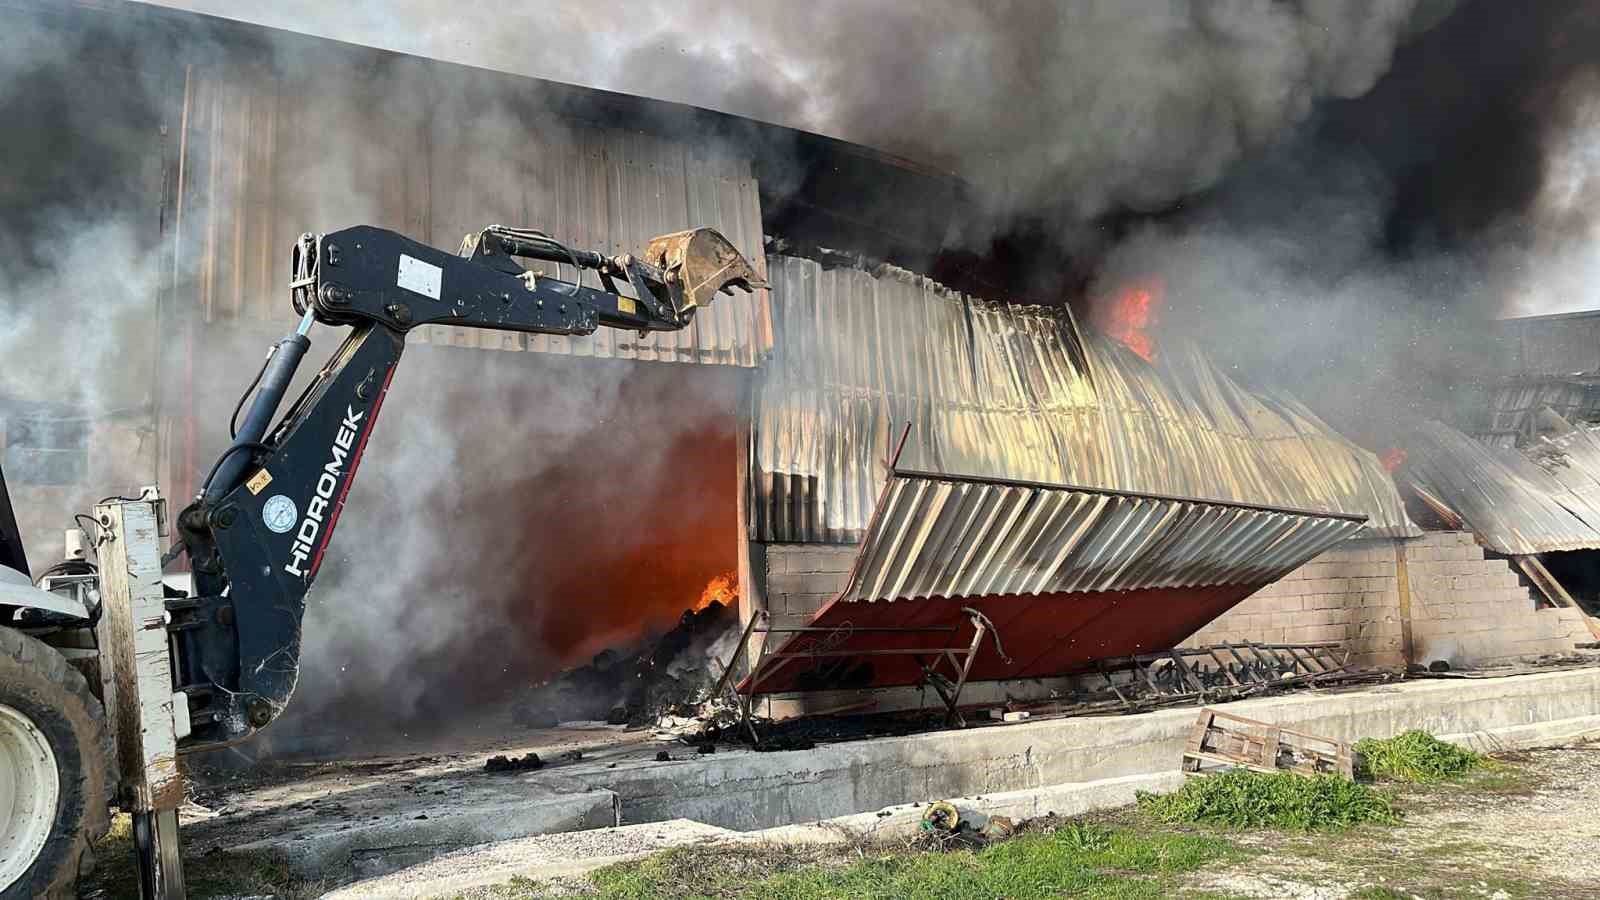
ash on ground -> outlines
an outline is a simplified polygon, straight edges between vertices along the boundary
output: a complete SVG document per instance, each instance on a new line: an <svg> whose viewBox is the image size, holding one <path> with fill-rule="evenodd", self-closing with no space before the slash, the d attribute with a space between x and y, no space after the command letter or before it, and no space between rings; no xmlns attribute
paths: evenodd
<svg viewBox="0 0 1600 900"><path fill-rule="evenodd" d="M560 722L591 720L638 727L701 728L706 724L736 717L736 709L729 699L710 697L741 635L736 607L715 600L699 610L686 610L676 626L651 643L623 650L608 649L596 655L590 664L562 672L531 690L515 707L515 722L529 728L551 727Z"/></svg>

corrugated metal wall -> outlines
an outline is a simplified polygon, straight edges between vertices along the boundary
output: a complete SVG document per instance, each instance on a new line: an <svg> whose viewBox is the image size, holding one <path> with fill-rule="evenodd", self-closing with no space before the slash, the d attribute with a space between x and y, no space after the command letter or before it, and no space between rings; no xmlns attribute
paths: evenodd
<svg viewBox="0 0 1600 900"><path fill-rule="evenodd" d="M704 224L718 229L761 268L762 233L758 194L749 159L716 143L671 141L613 123L591 123L555 116L541 100L538 81L472 71L406 58L379 68L330 72L324 64L311 79L273 72L193 69L186 92L181 151L187 218L186 257L196 270L194 293L207 322L290 318L286 284L289 249L297 234L366 223L387 227L443 248L455 249L464 234L493 223L538 227L573 245L610 253L640 251L652 236ZM647 335L606 330L585 338L531 336L435 326L413 332L414 340L465 346L635 359L756 366L773 344L765 292L723 297L683 332Z"/></svg>
<svg viewBox="0 0 1600 900"><path fill-rule="evenodd" d="M853 269L826 270L810 260L773 256L768 261L778 345L756 395L752 441L752 537L770 541L853 542L861 538L882 484L891 444L908 421L914 427L899 465L906 469L1368 515L1370 534L1415 534L1391 480L1373 455L1349 443L1289 398L1260 398L1242 389L1191 346L1165 345L1153 366L1114 343L1082 333L1066 312L993 305L952 293L929 280L887 268L877 276Z"/></svg>
<svg viewBox="0 0 1600 900"><path fill-rule="evenodd" d="M1506 361L1512 373L1538 375L1568 375L1600 371L1600 311L1589 311L1559 315L1506 319L1496 323L1495 330L1506 341L1510 356Z"/></svg>

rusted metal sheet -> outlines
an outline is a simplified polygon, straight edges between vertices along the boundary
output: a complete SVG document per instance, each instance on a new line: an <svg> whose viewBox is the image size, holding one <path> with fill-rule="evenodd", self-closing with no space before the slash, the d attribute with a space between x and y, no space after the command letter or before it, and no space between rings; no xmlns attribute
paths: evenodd
<svg viewBox="0 0 1600 900"><path fill-rule="evenodd" d="M872 603L835 600L821 609L809 624L821 630L794 635L773 650L774 654L826 650L834 655L779 659L762 667L760 680L752 686L748 678L738 687L742 693L765 693L917 684L924 675L916 657L880 652L932 646L928 635L902 629L952 629L935 642L939 646L966 646L977 633L967 609L978 611L994 624L990 637L997 638L1005 657L986 641L973 656L969 681L1051 677L1093 670L1097 661L1170 649L1263 585L1258 583L1219 585L1197 588L1145 588L1130 591L927 599Z"/></svg>
<svg viewBox="0 0 1600 900"><path fill-rule="evenodd" d="M825 269L814 261L772 255L767 262L778 343L757 394L752 439L752 535L761 541L860 541L885 478L892 433L912 423L903 466L914 470L1366 515L1372 535L1411 536L1421 533L1408 519L1391 479L1372 454L1350 444L1291 398L1254 396L1235 383L1190 344L1167 344L1153 365L1111 341L1080 330L1068 311L982 303L901 269Z"/></svg>
<svg viewBox="0 0 1600 900"><path fill-rule="evenodd" d="M714 140L697 143L668 139L621 126L559 117L541 95L541 82L400 57L379 72L352 69L332 93L288 70L194 68L184 103L179 151L183 187L183 279L206 321L281 320L286 314L286 253L299 233L369 222L439 246L454 248L465 233L493 224L536 226L566 243L608 254L641 252L652 237L698 226L715 227L763 272L759 194L748 155ZM765 292L721 298L681 332L630 333L606 329L589 337L534 336L432 326L412 333L413 342L626 359L756 366L772 347L772 330ZM546 268L571 281L570 267L547 264ZM320 79L341 77L319 69Z"/></svg>
<svg viewBox="0 0 1600 900"><path fill-rule="evenodd" d="M1577 549L1600 549L1600 443L1591 429L1579 428L1562 435L1544 438L1523 451L1486 445L1434 420L1420 423L1405 439L1406 462L1396 475L1416 487L1430 505L1442 504L1447 518L1457 517L1486 548L1512 556Z"/></svg>
<svg viewBox="0 0 1600 900"><path fill-rule="evenodd" d="M744 694L920 683L929 668L928 631L954 631L950 647L971 640L973 650L961 663L962 681L1070 675L1103 660L1168 650L1253 592L1362 529L1365 516L1023 481L958 477L900 470L901 440L844 589L804 628L771 653L772 665L758 668L739 688ZM979 652L986 627L996 643L992 654Z"/></svg>

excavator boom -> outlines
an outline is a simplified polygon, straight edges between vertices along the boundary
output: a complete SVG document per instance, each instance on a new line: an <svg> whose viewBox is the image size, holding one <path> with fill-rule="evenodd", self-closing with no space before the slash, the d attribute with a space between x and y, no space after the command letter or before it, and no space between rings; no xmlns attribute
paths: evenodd
<svg viewBox="0 0 1600 900"><path fill-rule="evenodd" d="M376 227L360 226L299 239L292 257L291 296L301 325L277 344L257 380L258 386L233 442L217 461L198 496L179 516L180 550L188 554L194 577L194 595L168 601L175 691L188 698L191 733L182 749L191 750L234 743L274 720L288 702L297 679L304 598L319 570L402 353L406 332L427 323L543 334L584 335L604 326L646 332L680 330L721 291L766 287L756 271L724 237L706 228L656 238L641 258L572 249L539 231L493 226L466 237L458 254L450 254ZM280 419L277 411L307 349L312 322L349 327L348 336ZM525 266L518 259L569 264L581 277L566 282ZM599 288L581 284L584 271L594 272Z"/></svg>

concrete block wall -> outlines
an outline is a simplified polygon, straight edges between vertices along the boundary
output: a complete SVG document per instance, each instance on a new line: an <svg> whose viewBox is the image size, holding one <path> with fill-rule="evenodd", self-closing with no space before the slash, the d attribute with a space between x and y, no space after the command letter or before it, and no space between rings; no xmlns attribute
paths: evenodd
<svg viewBox="0 0 1600 900"><path fill-rule="evenodd" d="M1542 655L1572 652L1574 642L1592 640L1582 613L1576 609L1538 608L1511 560L1487 559L1469 532L1437 532L1406 544L1410 578L1413 642L1418 662L1445 659L1457 664L1481 664Z"/></svg>
<svg viewBox="0 0 1600 900"><path fill-rule="evenodd" d="M1423 664L1442 659L1460 667L1572 652L1574 642L1592 640L1582 614L1574 609L1539 608L1509 560L1489 559L1468 532L1435 532L1405 542L1414 661ZM1344 641L1356 666L1400 666L1402 659L1402 627L1394 542L1384 541L1348 541L1264 588L1198 632L1186 644L1190 646L1244 640L1265 642Z"/></svg>
<svg viewBox="0 0 1600 900"><path fill-rule="evenodd" d="M774 544L766 544L765 555L767 567L766 593L767 607L775 625L788 626L805 625L812 615L844 588L857 551L856 545L814 544Z"/></svg>
<svg viewBox="0 0 1600 900"><path fill-rule="evenodd" d="M1395 544L1389 540L1347 541L1265 587L1199 631L1185 643L1186 647L1246 640L1268 643L1344 642L1356 666L1399 666L1403 663Z"/></svg>

